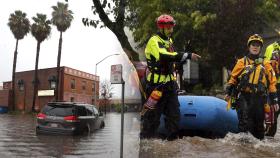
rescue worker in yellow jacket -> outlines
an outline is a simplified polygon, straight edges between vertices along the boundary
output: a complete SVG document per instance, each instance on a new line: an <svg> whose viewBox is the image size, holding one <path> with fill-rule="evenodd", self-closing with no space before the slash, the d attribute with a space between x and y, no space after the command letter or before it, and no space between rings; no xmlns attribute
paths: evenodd
<svg viewBox="0 0 280 158"><path fill-rule="evenodd" d="M249 132L255 137L259 139L263 139L265 131L264 127L264 123L265 117L264 107L267 102L267 93L271 102L271 106L278 106L276 91L276 79L275 74L272 67L268 61L264 61L259 55L263 46L263 41L262 37L257 34L253 34L255 35L250 36L247 42L249 53L245 56L238 60L231 73L231 75L226 88L226 94L225 99L229 100L231 95L234 90L238 92L237 102L237 106L236 108L239 122L238 127L240 132Z"/></svg>
<svg viewBox="0 0 280 158"><path fill-rule="evenodd" d="M280 66L279 68L280 60L280 47L279 43L280 41L275 41L275 42L267 46L265 53L265 60L270 61L271 65L275 72L277 80L277 84L276 85L277 89L278 105L280 104L280 76L279 78L280 72ZM271 128L266 131L266 135L269 136L274 136L276 134L277 128L277 121L279 113L279 109L275 114L274 117L275 122L276 123L272 124Z"/></svg>
<svg viewBox="0 0 280 158"><path fill-rule="evenodd" d="M145 50L145 54L147 62L149 72L146 78L146 96L150 96L152 92L156 89L160 90L163 93L155 107L155 109L146 111L142 118L141 127L140 138L147 138L158 137L157 130L159 126L160 122L160 118L161 114L165 114L165 127L168 132L167 139L175 139L177 133L180 116L178 96L176 91L178 87L174 75L174 62L179 62L184 61L188 59L193 59L197 60L200 56L194 53L180 53L175 51L171 37L175 25L175 21L173 17L167 14L163 14L156 19L157 29L158 27L158 33L152 36L149 40L146 46Z"/></svg>

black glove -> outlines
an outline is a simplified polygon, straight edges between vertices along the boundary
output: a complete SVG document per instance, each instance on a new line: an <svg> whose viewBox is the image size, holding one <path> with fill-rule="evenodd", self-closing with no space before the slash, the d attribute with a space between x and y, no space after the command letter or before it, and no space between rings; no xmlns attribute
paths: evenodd
<svg viewBox="0 0 280 158"><path fill-rule="evenodd" d="M228 96L230 96L234 90L235 88L235 86L231 84L229 84L226 86L226 90L225 91Z"/></svg>
<svg viewBox="0 0 280 158"><path fill-rule="evenodd" d="M278 100L277 93L275 92L273 93L269 93L270 105L273 105L278 104Z"/></svg>

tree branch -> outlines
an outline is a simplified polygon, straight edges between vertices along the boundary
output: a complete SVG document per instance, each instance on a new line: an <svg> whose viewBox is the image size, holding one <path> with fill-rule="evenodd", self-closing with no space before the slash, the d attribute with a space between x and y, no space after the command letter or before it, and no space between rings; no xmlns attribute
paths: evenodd
<svg viewBox="0 0 280 158"><path fill-rule="evenodd" d="M105 12L103 8L101 2L100 4L100 0L92 0L96 9L96 11L98 14L100 19L102 20L106 27L108 27L111 31L114 27L114 24L109 18Z"/></svg>
<svg viewBox="0 0 280 158"><path fill-rule="evenodd" d="M99 16L99 17L105 25L107 27L115 34L119 41L123 49L131 61L139 61L139 56L137 52L135 52L128 40L128 39L124 31L124 16L125 12L126 0L120 0L120 2L118 10L118 15L116 21L117 22L112 22L108 17L106 13L105 13L101 3L100 4L100 0L93 0L93 3Z"/></svg>
<svg viewBox="0 0 280 158"><path fill-rule="evenodd" d="M124 26L123 27L124 23L124 16L125 18L124 13L125 15L126 0L120 0L119 5L118 14L116 20L117 25L123 28Z"/></svg>

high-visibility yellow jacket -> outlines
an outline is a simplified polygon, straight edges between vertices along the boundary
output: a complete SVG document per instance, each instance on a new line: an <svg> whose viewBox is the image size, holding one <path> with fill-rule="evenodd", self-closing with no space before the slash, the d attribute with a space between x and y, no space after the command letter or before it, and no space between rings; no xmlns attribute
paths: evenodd
<svg viewBox="0 0 280 158"><path fill-rule="evenodd" d="M264 54L266 60L270 60L272 56L272 52L276 49L280 49L280 47L278 43L276 42L273 43L268 46L267 47L265 52L265 56Z"/></svg>
<svg viewBox="0 0 280 158"><path fill-rule="evenodd" d="M161 34L156 34L158 35L153 35L149 40L146 46L145 50L145 54L149 71L149 73L147 77L147 81L154 83L163 83L175 80L175 78L173 74L174 72L174 62L179 62L182 58L183 54L175 52L173 45L173 42L171 38L168 39L164 37L163 38ZM190 58L191 54L192 53L189 53L188 58Z"/></svg>
<svg viewBox="0 0 280 158"><path fill-rule="evenodd" d="M231 73L230 79L228 82L228 84L236 86L239 84L239 80L238 79L241 74L242 76L243 71L245 71L245 68L246 66L254 64L255 61L254 61L247 57L242 57L244 58L239 59L233 69ZM275 93L276 91L276 78L275 73L273 70L271 65L269 61L265 60L264 59L263 64L262 62L265 71L264 72L266 77L267 83L265 83L267 87L268 92L271 93Z"/></svg>
<svg viewBox="0 0 280 158"><path fill-rule="evenodd" d="M268 46L267 46L264 56L265 56L265 60L270 61L272 59L272 55L273 51L276 51L274 50L279 49L280 51L280 47L278 43L276 42L273 43ZM277 73L279 73L279 66L280 62L279 64L278 61L271 61L271 63L274 67L274 71ZM278 75L277 83L280 83L280 78ZM278 63L275 63L276 62Z"/></svg>

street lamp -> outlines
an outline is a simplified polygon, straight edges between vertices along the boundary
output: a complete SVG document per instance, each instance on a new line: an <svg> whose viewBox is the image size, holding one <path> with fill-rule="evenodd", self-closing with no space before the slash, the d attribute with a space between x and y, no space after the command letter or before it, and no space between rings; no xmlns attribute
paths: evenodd
<svg viewBox="0 0 280 158"><path fill-rule="evenodd" d="M18 87L19 87L19 91L23 91L24 89L24 81L21 79L17 81Z"/></svg>
<svg viewBox="0 0 280 158"><path fill-rule="evenodd" d="M48 80L49 81L50 89L54 89L53 90L56 88L56 76L52 75L54 76L50 76Z"/></svg>
<svg viewBox="0 0 280 158"><path fill-rule="evenodd" d="M95 76L97 76L97 65L106 59L111 56L117 55L121 55L117 53L116 54L112 54L105 57L103 59L96 63L95 68ZM95 93L94 96L95 94L94 105L97 106L96 102L97 104L96 100L97 102L97 91L96 80L94 83L95 88L93 89L95 89Z"/></svg>

